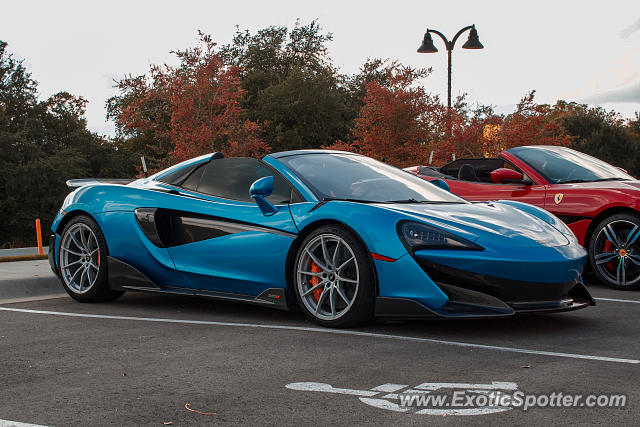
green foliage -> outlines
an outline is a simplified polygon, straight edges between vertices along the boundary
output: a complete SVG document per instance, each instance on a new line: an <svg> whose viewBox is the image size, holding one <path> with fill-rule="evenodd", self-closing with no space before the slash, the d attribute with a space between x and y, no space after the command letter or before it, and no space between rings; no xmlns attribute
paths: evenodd
<svg viewBox="0 0 640 427"><path fill-rule="evenodd" d="M640 176L640 131L638 116L635 121L627 121L614 112L608 112L600 107L590 107L586 105L574 103L558 102L554 107L555 113L558 117L559 123L575 138L570 147L586 153L612 164L623 168L636 177Z"/></svg>
<svg viewBox="0 0 640 427"><path fill-rule="evenodd" d="M0 41L0 153L0 230L0 246L13 245L35 245L34 219L41 218L45 235L53 217L68 192L64 181L71 178L132 176L135 171L125 150L117 150L117 145L107 142L87 130L84 115L86 100L61 91L44 101L37 100L37 83L26 70L21 61L17 61L6 50L7 44Z"/></svg>
<svg viewBox="0 0 640 427"><path fill-rule="evenodd" d="M241 31L238 27L231 43L221 47L221 55L227 64L240 67L246 75L258 72L266 73L269 82L273 83L285 79L291 69L301 68L314 72L335 71L327 54L328 50L326 43L333 39L332 33L323 33L316 20L307 25L301 25L297 21L293 29L273 26L258 31L254 35L247 30Z"/></svg>
<svg viewBox="0 0 640 427"><path fill-rule="evenodd" d="M323 33L315 20L307 25L301 25L298 21L293 29L272 26L252 34L247 30L243 31L237 30L232 43L221 48L221 54L227 63L241 68L242 87L246 92L242 102L249 119L263 124L263 138L273 151L302 148L315 148L348 137L351 123L356 114L350 109L343 89L340 83L342 78L332 64L327 54L327 43L333 39L331 33Z"/></svg>
<svg viewBox="0 0 640 427"><path fill-rule="evenodd" d="M113 120L116 125L116 139L135 159L144 156L150 170L159 169L165 165L174 146L169 137L170 132L171 110L165 94L169 92L167 84L161 76L163 69L153 66L149 75L129 76L117 82L116 86L121 93L106 100L107 119ZM133 109L138 112L139 118L130 125L126 112ZM153 122L154 126L149 126L145 124Z"/></svg>
<svg viewBox="0 0 640 427"><path fill-rule="evenodd" d="M248 111L249 118L264 123L265 139L274 151L305 148L315 148L342 138L349 130L349 122L346 118L346 108L342 94L337 88L334 76L327 73L313 73L299 68L289 70L287 78L260 91Z"/></svg>

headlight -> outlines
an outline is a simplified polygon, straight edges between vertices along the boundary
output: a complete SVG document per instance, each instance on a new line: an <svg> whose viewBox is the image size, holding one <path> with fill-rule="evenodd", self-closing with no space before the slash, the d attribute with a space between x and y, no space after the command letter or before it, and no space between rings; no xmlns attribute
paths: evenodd
<svg viewBox="0 0 640 427"><path fill-rule="evenodd" d="M447 231L422 223L410 221L403 221L398 224L397 229L399 237L407 249L412 252L418 249L454 249L477 250L483 250L482 247L474 243Z"/></svg>

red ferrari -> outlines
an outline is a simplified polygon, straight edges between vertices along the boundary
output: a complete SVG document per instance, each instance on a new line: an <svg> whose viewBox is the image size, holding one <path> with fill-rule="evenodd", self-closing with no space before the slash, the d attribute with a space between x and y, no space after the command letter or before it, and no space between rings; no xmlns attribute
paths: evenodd
<svg viewBox="0 0 640 427"><path fill-rule="evenodd" d="M428 180L441 179L445 181L452 192L470 201L511 200L528 203L546 209L560 218L573 232L581 244L587 248L592 269L602 282L616 289L640 289L640 182L622 169L580 152L565 147L549 146L521 146L504 151L496 158L458 159L439 168L428 166L416 166L404 169Z"/></svg>

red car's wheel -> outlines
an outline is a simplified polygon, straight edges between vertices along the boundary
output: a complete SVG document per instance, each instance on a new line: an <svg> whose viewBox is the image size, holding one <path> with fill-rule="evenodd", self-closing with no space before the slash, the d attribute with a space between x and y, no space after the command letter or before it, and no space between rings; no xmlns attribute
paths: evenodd
<svg viewBox="0 0 640 427"><path fill-rule="evenodd" d="M613 215L603 220L596 228L592 236L589 246L589 256L594 273L602 282L615 289L628 290L640 289L640 216L625 213Z"/></svg>

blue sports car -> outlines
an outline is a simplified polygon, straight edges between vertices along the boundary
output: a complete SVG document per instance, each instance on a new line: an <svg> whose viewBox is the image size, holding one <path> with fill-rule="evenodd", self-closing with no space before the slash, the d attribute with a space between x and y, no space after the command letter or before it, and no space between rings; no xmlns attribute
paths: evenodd
<svg viewBox="0 0 640 427"><path fill-rule="evenodd" d="M587 254L566 225L548 212L531 205L510 201L471 203L446 191L445 182L428 182L414 175L362 155L324 150L301 150L266 155L263 159L225 158L220 152L188 160L154 175L125 184L95 181L69 182L79 187L69 194L53 222L49 255L51 265L69 294L80 302L112 301L128 290L203 296L257 304L283 309L301 309L309 318L324 326L343 327L365 323L374 318L453 318L500 317L522 312L548 312L581 309L594 302L580 278Z"/></svg>

